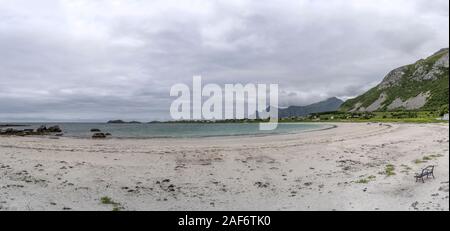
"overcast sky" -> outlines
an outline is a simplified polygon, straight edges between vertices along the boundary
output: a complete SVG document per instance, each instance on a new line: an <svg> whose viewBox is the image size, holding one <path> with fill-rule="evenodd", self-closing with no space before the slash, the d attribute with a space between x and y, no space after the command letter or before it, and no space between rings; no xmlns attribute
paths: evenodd
<svg viewBox="0 0 450 231"><path fill-rule="evenodd" d="M278 83L281 91L280 100L282 105L304 105L335 96L342 98L354 97L377 84L392 69L430 55L449 44L449 0L377 0L367 1L359 0L249 1L241 0L205 1L83 0L0 0L0 121L102 121L110 119L143 120L169 119L169 105L174 99L169 96L170 87L177 83L191 83L193 75L202 75L205 82L219 83Z"/></svg>

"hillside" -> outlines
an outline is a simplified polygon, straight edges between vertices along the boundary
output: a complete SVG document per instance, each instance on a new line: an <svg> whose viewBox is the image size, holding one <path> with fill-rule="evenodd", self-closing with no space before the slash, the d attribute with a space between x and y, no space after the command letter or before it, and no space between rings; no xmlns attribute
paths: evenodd
<svg viewBox="0 0 450 231"><path fill-rule="evenodd" d="M413 64L403 66L391 71L378 86L371 89L362 95L347 101L341 106L340 110L354 112L358 111L362 112L367 111L385 111L408 110L438 110L449 103L449 48L442 49L426 59L422 59Z"/></svg>

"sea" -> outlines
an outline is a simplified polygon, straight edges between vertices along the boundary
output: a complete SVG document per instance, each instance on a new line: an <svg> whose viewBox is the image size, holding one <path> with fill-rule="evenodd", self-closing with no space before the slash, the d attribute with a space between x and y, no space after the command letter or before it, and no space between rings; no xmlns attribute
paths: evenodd
<svg viewBox="0 0 450 231"><path fill-rule="evenodd" d="M333 127L332 125L322 124L300 123L279 123L275 130L267 131L259 130L259 123L153 123L131 124L91 123L20 123L28 126L12 127L18 129L27 129L31 128L35 129L42 125L51 126L58 125L63 131L65 137L87 138L91 138L93 134L90 129L99 129L104 133L111 133L113 138L186 138L209 137L234 136L260 136L278 134L300 133L309 131L327 129Z"/></svg>

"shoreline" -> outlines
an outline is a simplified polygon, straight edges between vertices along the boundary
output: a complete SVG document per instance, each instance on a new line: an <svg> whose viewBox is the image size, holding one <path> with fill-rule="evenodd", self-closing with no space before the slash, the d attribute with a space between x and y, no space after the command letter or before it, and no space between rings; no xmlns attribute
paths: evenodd
<svg viewBox="0 0 450 231"><path fill-rule="evenodd" d="M110 139L125 140L129 139L131 140L135 139L140 140L166 139L194 139L211 138L218 137L216 138L233 137L239 138L244 137L260 137L271 136L284 135L304 133L324 130L333 129L337 127L337 125L333 125L329 123L314 123L292 122L286 122L282 124L300 125L305 124L312 124L319 125L319 128L313 128L302 130L296 130L287 132L283 131L270 133L238 134L234 134L214 135L210 135L186 136L165 136L143 137L118 137L110 136L102 139ZM27 135L27 137L55 139L63 138L82 139L93 139L89 136L83 137L84 136L68 135L63 135L59 136L51 135ZM61 124L53 123L49 123L42 126L45 126L50 124L59 126ZM15 137L15 135L3 135L3 137ZM225 125L228 123L218 123L217 124ZM39 122L34 125L41 125ZM178 122L173 124L179 124ZM247 124L253 124L252 122ZM80 124L85 124L84 122ZM214 125L213 123L209 125ZM23 126L30 127L25 125ZM64 134L63 132L60 134Z"/></svg>
<svg viewBox="0 0 450 231"><path fill-rule="evenodd" d="M97 140L62 137L58 139L38 137L0 137L0 210L113 210L112 205L101 204L101 197L109 197L120 205L120 210L308 210L449 210L449 152L449 124L406 124L328 123L336 128L292 134L280 134L267 136L182 138L158 139L115 139ZM430 164L436 165L436 179L427 179L425 183L415 183L413 173ZM393 175L387 174L387 165L394 165Z"/></svg>

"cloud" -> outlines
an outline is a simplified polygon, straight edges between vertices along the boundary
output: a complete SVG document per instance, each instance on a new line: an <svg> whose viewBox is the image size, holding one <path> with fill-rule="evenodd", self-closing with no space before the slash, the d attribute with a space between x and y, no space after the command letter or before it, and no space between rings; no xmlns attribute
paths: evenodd
<svg viewBox="0 0 450 231"><path fill-rule="evenodd" d="M144 120L168 119L171 100L169 93L170 87L177 83L191 83L193 75L202 75L205 83L279 83L281 91L280 105L303 105L335 96L343 98L354 97L380 81L393 68L416 61L433 53L449 43L448 1L440 0L430 2L425 0L367 1L362 0L304 1L161 1L116 0L112 1L64 0L25 1L21 0L0 0L0 120L95 120L101 121L114 118Z"/></svg>

